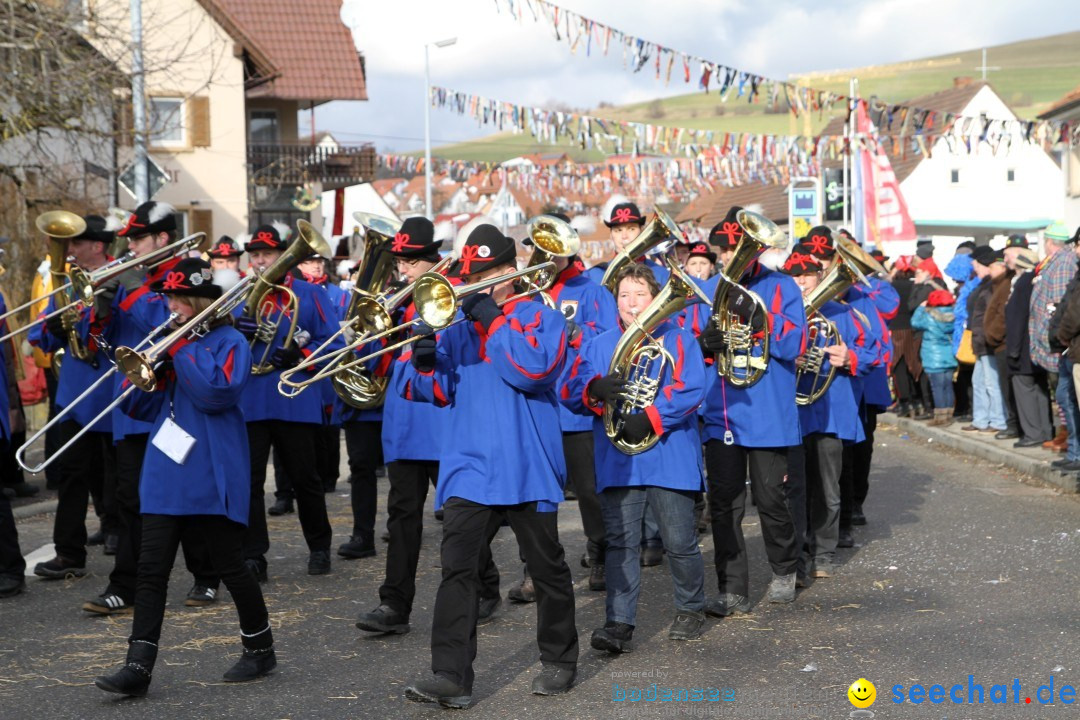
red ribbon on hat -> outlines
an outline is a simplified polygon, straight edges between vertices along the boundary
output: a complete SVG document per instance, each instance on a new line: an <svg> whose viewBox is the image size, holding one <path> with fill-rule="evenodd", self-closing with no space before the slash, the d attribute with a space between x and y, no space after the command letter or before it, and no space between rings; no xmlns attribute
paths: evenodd
<svg viewBox="0 0 1080 720"><path fill-rule="evenodd" d="M147 226L136 222L136 214L132 213L129 217L125 226L122 230L119 231L118 235L122 236L126 236L129 230L135 228L143 228Z"/></svg>
<svg viewBox="0 0 1080 720"><path fill-rule="evenodd" d="M808 239L806 243L813 253L823 254L828 251L833 249L829 239L825 236L815 234Z"/></svg>
<svg viewBox="0 0 1080 720"><path fill-rule="evenodd" d="M463 245L460 259L461 267L458 275L467 275L471 273L471 264L474 262L478 263L491 262L492 257L482 258L478 256L480 246L474 245Z"/></svg>
<svg viewBox="0 0 1080 720"><path fill-rule="evenodd" d="M277 241L275 241L273 233L266 231L259 231L256 235L256 239L263 242L267 243L273 246L277 246Z"/></svg>
<svg viewBox="0 0 1080 720"><path fill-rule="evenodd" d="M707 247L702 243L698 243L693 245L690 251L691 254L699 253L704 254L708 252Z"/></svg>
<svg viewBox="0 0 1080 720"><path fill-rule="evenodd" d="M231 245L223 242L218 245L214 253L222 255L226 255L231 253L233 249Z"/></svg>
<svg viewBox="0 0 1080 720"><path fill-rule="evenodd" d="M633 216L631 208L620 208L615 211L612 221L618 223L627 223L638 219Z"/></svg>
<svg viewBox="0 0 1080 720"><path fill-rule="evenodd" d="M734 244L742 237L743 232L737 222L724 222L717 234L722 235L726 235L728 244Z"/></svg>
<svg viewBox="0 0 1080 720"><path fill-rule="evenodd" d="M185 276L183 272L179 271L168 272L161 288L164 290L185 289L189 287L183 283Z"/></svg>
<svg viewBox="0 0 1080 720"><path fill-rule="evenodd" d="M395 235L390 251L394 253L400 252L404 249L411 248L419 248L423 246L417 244L410 244L411 236L407 233L400 233L400 232Z"/></svg>
<svg viewBox="0 0 1080 720"><path fill-rule="evenodd" d="M790 256L785 264L785 268L791 270L795 265L799 265L801 269L806 270L808 265L810 266L817 266L821 264L811 255L807 255L797 252L793 252Z"/></svg>

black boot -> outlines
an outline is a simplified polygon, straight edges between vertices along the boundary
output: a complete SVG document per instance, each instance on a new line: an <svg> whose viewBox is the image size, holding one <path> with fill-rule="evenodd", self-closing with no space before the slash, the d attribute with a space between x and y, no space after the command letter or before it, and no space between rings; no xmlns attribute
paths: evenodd
<svg viewBox="0 0 1080 720"><path fill-rule="evenodd" d="M242 637L244 648L241 658L223 675L223 681L232 683L252 681L268 674L276 668L276 658L273 646L272 632L268 624L265 630L250 637Z"/></svg>
<svg viewBox="0 0 1080 720"><path fill-rule="evenodd" d="M134 641L129 643L129 647L125 666L112 675L98 677L95 681L95 685L104 691L128 696L141 697L146 695L149 687L158 650L157 645L143 641Z"/></svg>

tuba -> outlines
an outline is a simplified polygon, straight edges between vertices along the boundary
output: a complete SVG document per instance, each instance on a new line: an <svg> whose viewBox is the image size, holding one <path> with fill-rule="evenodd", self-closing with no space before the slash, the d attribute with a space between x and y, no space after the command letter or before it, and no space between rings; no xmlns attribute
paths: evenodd
<svg viewBox="0 0 1080 720"><path fill-rule="evenodd" d="M579 234L569 223L550 215L538 215L527 222L527 232L535 248L527 263L527 267L535 267L552 260L555 257L569 258L579 253L581 243ZM553 278L550 282L539 271L529 279L534 285L549 287L555 283Z"/></svg>
<svg viewBox="0 0 1080 720"><path fill-rule="evenodd" d="M606 269L601 282L614 296L616 292L616 279L622 268L636 261L664 242L672 238L679 238L682 234L674 220L665 212L656 207L653 215L636 238L625 248L617 253Z"/></svg>
<svg viewBox="0 0 1080 720"><path fill-rule="evenodd" d="M839 344L841 340L836 325L820 313L820 308L858 282L868 284L866 277L838 244L836 260L819 285L804 298L808 326L807 347L802 363L796 368L796 401L798 405L805 406L814 403L825 394L835 377L837 368L831 365L825 370L825 348Z"/></svg>
<svg viewBox="0 0 1080 720"><path fill-rule="evenodd" d="M93 288L86 273L81 268L73 267L66 272L68 239L81 235L87 227L83 218L69 211L57 210L39 214L35 221L37 229L50 238L50 268L54 284L64 284L67 290L58 294L57 304L67 306L61 315L67 339L66 353L83 361L90 361L91 353L79 336L76 326L80 318L79 305L88 306L93 302Z"/></svg>
<svg viewBox="0 0 1080 720"><path fill-rule="evenodd" d="M243 308L244 315L257 320L259 327L251 341L253 357L256 343L262 342L266 345L263 352L253 363L252 374L261 375L271 373L275 368L269 361L273 342L282 324L288 321L288 329L282 344L283 348L294 341L298 316L298 299L292 290L279 282L301 258L312 252L327 257L332 257L332 251L324 239L307 220L299 219L297 223L298 237L288 246L277 260L256 277ZM287 298L279 311L274 303L267 298L275 291L283 292Z"/></svg>
<svg viewBox="0 0 1080 720"><path fill-rule="evenodd" d="M621 437L625 415L638 412L653 403L666 369L673 369L675 365L674 357L652 336L652 331L668 318L679 312L691 301L703 296L697 286L678 266L672 258L664 257L671 273L665 285L654 299L634 320L619 339L609 366L608 374L616 373L627 382L626 392L619 401L605 405L602 416L605 433L615 447L625 454L634 455L648 450L659 441L660 437L653 432L637 443L632 443Z"/></svg>
<svg viewBox="0 0 1080 720"><path fill-rule="evenodd" d="M354 285L345 315L344 324L353 325L358 322L363 309L369 308L373 302L377 305L394 272L394 260L387 247L402 225L399 221L357 211L353 217L366 228L364 252L360 265L354 275ZM389 381L388 377L375 377L359 368L351 368L333 374L331 382L335 392L346 404L358 409L377 408L383 404Z"/></svg>
<svg viewBox="0 0 1080 720"><path fill-rule="evenodd" d="M774 222L759 214L741 209L736 215L736 220L745 232L736 247L730 260L721 270L713 305L712 320L725 337L726 346L723 352L717 354L715 360L718 373L735 387L750 387L763 377L769 361L769 335L766 331L759 337L755 337L751 320L760 316L767 327L768 309L758 295L740 285L739 281L745 271L762 250L781 248L787 245L787 237ZM735 309L745 304L751 305L749 312L738 313ZM741 319L745 314L747 321Z"/></svg>

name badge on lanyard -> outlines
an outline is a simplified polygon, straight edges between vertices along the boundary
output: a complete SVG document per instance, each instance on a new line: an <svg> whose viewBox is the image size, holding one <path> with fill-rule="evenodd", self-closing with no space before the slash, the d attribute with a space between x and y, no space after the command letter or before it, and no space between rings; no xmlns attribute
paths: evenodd
<svg viewBox="0 0 1080 720"><path fill-rule="evenodd" d="M196 439L180 427L171 417L167 417L151 441L153 445L173 461L180 465L185 463L195 443Z"/></svg>

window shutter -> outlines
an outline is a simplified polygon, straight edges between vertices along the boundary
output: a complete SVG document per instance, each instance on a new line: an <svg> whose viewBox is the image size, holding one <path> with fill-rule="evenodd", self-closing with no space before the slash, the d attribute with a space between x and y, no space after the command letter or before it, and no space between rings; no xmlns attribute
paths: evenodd
<svg viewBox="0 0 1080 720"><path fill-rule="evenodd" d="M189 211L190 213L190 231L192 234L200 232L205 233L208 241L213 241L212 210L206 209L193 209Z"/></svg>
<svg viewBox="0 0 1080 720"><path fill-rule="evenodd" d="M192 142L192 147L209 147L211 143L211 137L209 107L209 97L198 96L188 99L190 111L190 123Z"/></svg>

